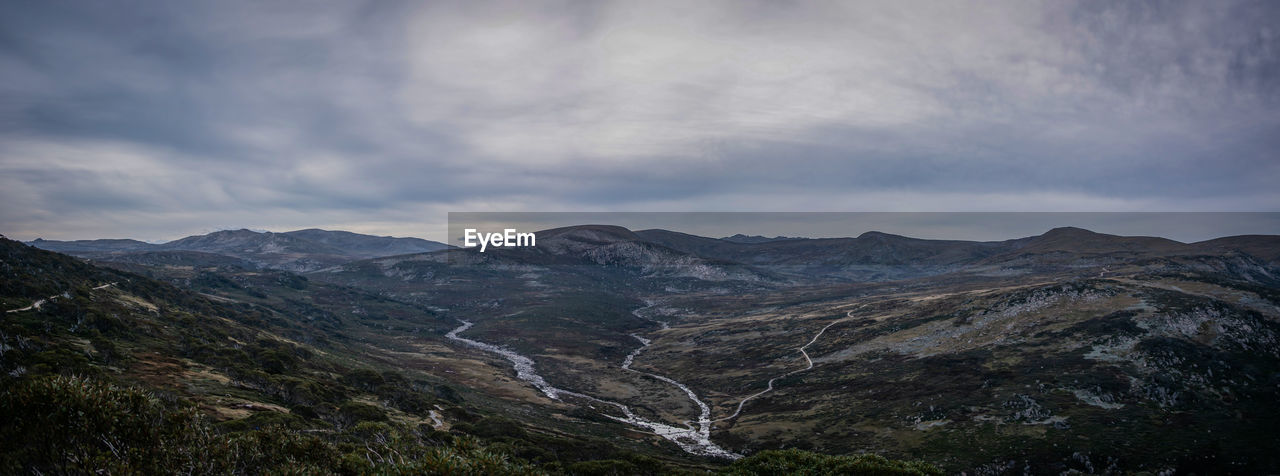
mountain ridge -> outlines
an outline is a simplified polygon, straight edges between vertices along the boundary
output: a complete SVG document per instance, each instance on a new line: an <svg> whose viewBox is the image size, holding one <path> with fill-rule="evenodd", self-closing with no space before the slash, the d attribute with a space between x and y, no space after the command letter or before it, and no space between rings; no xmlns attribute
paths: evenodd
<svg viewBox="0 0 1280 476"><path fill-rule="evenodd" d="M867 231L855 237L751 240L707 237L663 229L630 230L617 225L589 224L537 230L538 242L534 249L490 249L488 254L472 256L473 250L458 248L444 260L456 264L515 260L511 264L609 264L634 267L644 272L698 269L690 277L776 281L775 271L798 283L816 280L855 281L895 279L986 268L1013 269L1040 266L1103 265L1127 259L1176 259L1237 253L1251 256L1265 264L1280 261L1280 235L1238 235L1187 244L1160 237L1111 235L1069 226L1053 228L1039 235L999 241L922 239L876 231ZM64 241L34 240L30 245L92 259L140 264L193 265L244 265L308 273L363 260L419 256L450 249L446 244L413 238L383 237L312 228L287 232L258 232L245 229L220 231L157 244L125 239ZM725 267L744 267L745 274ZM229 257L222 260L208 254Z"/></svg>
<svg viewBox="0 0 1280 476"><path fill-rule="evenodd" d="M286 232L261 232L243 229L221 230L201 235L193 235L164 243L154 244L128 239L60 241L39 239L26 243L38 248L71 254L92 259L136 261L147 259L136 254L142 253L173 252L193 252L217 254L244 261L255 266L304 272L333 266L354 260L435 251L447 248L445 244L417 238L403 238L367 235L344 231L332 231L313 228ZM182 255L166 255L168 261L178 264Z"/></svg>
<svg viewBox="0 0 1280 476"><path fill-rule="evenodd" d="M936 461L954 473L1015 460L1037 472L1089 471L1088 457L1129 470L1205 468L1179 459L1184 454L1210 454L1222 461L1244 461L1255 469L1280 467L1273 455L1257 449L1279 417L1272 409L1280 366L1275 344L1280 337L1280 269L1266 261L1280 246L1280 236L1227 237L1190 244L1154 237L1123 237L1063 226L1032 237L992 242L920 239L874 231L854 237L742 243L663 230L631 230L611 225L586 225L540 231L537 247L448 250L356 260L305 272L237 268L227 255L189 251L142 251L103 256L116 262L94 263L14 247L4 263L23 273L7 276L6 305L31 337L50 330L39 321L59 313L63 335L81 328L73 303L112 317L123 305L142 326L187 307L192 315L226 315L247 328L266 330L265 339L184 339L184 357L226 375L242 357L234 352L243 342L268 372L228 374L269 390L284 383L269 375L330 380L324 351L462 386L471 403L504 413L518 407L522 420L573 434L598 434L616 443L676 458L689 457L660 437L598 426L620 416L602 401L615 401L646 421L670 424L707 414L706 441L738 454L798 446L837 454L864 451ZM305 238L234 230L192 241L207 248L290 257ZM288 404L343 426L345 400L378 403L362 394L379 386L363 384L319 407L312 390L254 397L261 403ZM124 270L183 289L169 297L125 282L102 268ZM108 337L120 348L145 351L132 326L120 325ZM505 360L451 340L461 331L467 340L505 351ZM1135 434L1151 435L1160 448L1118 446ZM297 259L331 257L335 246L317 244ZM1242 444L1219 448L1202 443L1208 432ZM433 407L407 402L417 418L428 422ZM460 411L443 417L461 430L472 424ZM60 344L67 358L81 354L71 336ZM206 345L227 353L227 360L208 360ZM342 379L365 382L374 377L355 373ZM304 346L279 346L273 334ZM548 399L544 387L566 392ZM289 370L315 368L311 377ZM1188 426L1163 426L1172 418Z"/></svg>

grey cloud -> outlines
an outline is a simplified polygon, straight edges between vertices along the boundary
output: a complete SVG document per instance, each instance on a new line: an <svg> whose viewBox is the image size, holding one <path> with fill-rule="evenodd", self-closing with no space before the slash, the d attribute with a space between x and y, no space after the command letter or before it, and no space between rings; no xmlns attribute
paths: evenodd
<svg viewBox="0 0 1280 476"><path fill-rule="evenodd" d="M286 222L402 232L422 225L393 225L405 219L439 223L444 217L421 215L453 209L782 209L800 207L876 209L1185 209L1276 210L1280 201L1273 184L1280 180L1280 116L1273 112L1280 96L1279 9L1273 2L803 2L230 2L23 2L0 6L0 233L68 238L130 235L131 228L171 237L214 223L271 228Z"/></svg>

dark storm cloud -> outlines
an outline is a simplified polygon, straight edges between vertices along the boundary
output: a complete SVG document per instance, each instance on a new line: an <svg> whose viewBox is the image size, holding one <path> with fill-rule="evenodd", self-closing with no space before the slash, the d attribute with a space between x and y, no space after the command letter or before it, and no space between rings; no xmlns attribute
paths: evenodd
<svg viewBox="0 0 1280 476"><path fill-rule="evenodd" d="M341 2L11 2L0 9L0 231L19 238L122 236L170 238L223 225L274 228L320 226L443 238L438 231L446 210L1277 210L1280 138L1280 34L1273 25L1280 14L1274 2L846 2L785 4L777 2Z"/></svg>

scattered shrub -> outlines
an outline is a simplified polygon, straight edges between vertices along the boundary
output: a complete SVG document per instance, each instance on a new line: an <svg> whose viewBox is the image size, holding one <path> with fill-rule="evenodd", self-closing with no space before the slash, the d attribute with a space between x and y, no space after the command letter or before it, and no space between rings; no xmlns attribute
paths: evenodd
<svg viewBox="0 0 1280 476"><path fill-rule="evenodd" d="M942 471L927 463L890 460L876 455L834 456L793 449L763 451L737 461L729 468L728 473L735 476L794 475L849 475L886 476L909 475L915 476L942 475Z"/></svg>

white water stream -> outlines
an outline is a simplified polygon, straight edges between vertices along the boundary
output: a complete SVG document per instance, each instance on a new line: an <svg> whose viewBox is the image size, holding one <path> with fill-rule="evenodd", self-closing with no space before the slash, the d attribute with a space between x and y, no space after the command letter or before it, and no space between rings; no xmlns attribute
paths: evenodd
<svg viewBox="0 0 1280 476"><path fill-rule="evenodd" d="M651 341L632 333L631 336L641 342L642 346L638 348L628 355L624 361L622 369L650 377L673 385L684 391L691 401L695 403L700 409L700 413L698 421L698 432L702 438L709 438L711 423L709 406L698 398L695 392L685 385L673 379L660 375L648 372L639 371L631 368L634 358L641 352L650 345ZM684 423L692 429L691 423L687 421Z"/></svg>
<svg viewBox="0 0 1280 476"><path fill-rule="evenodd" d="M460 320L462 325L448 333L445 337L484 351L501 355L512 363L519 379L531 384L549 398L560 401L562 396L570 396L616 407L624 416L604 415L609 418L648 430L655 434L671 441L690 454L735 459L739 459L741 455L728 451L711 442L709 436L710 428L709 407L698 399L694 393L686 386L666 377L630 369L633 360L648 344L649 340L633 335L644 345L627 356L623 363L623 369L649 376L677 386L683 390L701 409L698 428L688 425L683 428L645 419L638 416L626 405L555 387L547 383L545 379L536 373L534 363L531 359L506 348L461 337L458 334L467 330L473 326L471 322Z"/></svg>
<svg viewBox="0 0 1280 476"><path fill-rule="evenodd" d="M739 459L741 455L725 450L709 440L712 423L737 418L747 402L772 391L777 380L812 369L814 364L807 351L829 328L850 318L863 305L846 313L846 317L829 323L818 331L809 342L797 349L808 363L805 368L791 371L768 380L766 389L751 395L740 401L732 415L714 420L710 419L710 408L688 386L668 377L631 368L635 358L651 344L650 340L635 334L630 334L642 345L627 355L621 365L622 369L656 379L680 388L701 409L696 428L687 420L684 428L648 420L635 415L626 405L555 387L546 382L544 378L537 374L532 360L506 348L461 337L457 335L473 327L471 322L459 320L463 324L447 334L448 338L485 351L501 355L513 363L518 378L533 385L550 399L559 400L562 394L616 407L625 417L621 418L605 413L606 417L646 429L675 443L685 451L693 454L734 459ZM632 313L643 319L652 320L639 315L638 309ZM668 328L663 321L655 321L663 324L663 329Z"/></svg>

